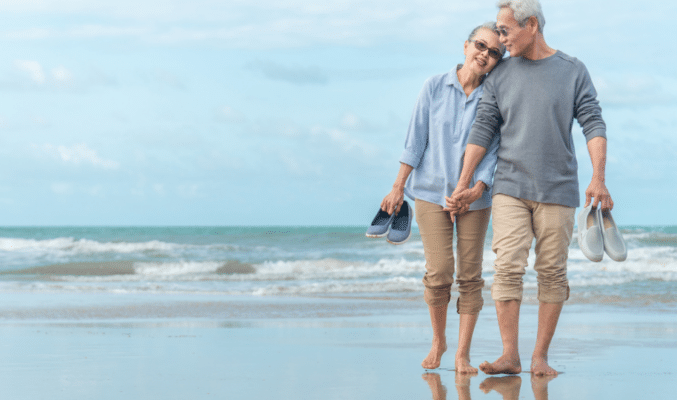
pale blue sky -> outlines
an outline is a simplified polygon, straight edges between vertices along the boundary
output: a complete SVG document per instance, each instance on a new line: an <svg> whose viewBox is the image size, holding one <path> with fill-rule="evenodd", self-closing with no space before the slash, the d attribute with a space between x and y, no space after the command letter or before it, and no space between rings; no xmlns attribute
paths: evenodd
<svg viewBox="0 0 677 400"><path fill-rule="evenodd" d="M462 44L472 27L496 17L495 1L355 0L275 1L229 0L51 1L0 1L0 90L0 130L4 142L0 149L0 204L3 209L0 225L367 225L394 181L411 111L425 78L446 71L463 60ZM615 1L543 0L547 43L585 62L598 91L610 138L606 181L616 203L614 215L619 224L676 224L677 116L677 58L672 39L677 5L671 0L645 0L630 8ZM582 192L591 176L590 162L580 129L574 124Z"/></svg>

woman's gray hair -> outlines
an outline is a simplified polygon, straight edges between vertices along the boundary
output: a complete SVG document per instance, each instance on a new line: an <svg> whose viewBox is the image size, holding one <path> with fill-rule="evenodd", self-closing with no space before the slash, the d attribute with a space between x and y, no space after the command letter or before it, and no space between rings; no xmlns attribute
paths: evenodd
<svg viewBox="0 0 677 400"><path fill-rule="evenodd" d="M493 32L497 35L499 35L496 24L495 22L485 22L472 30L468 38L468 41L473 41L477 34L481 29L485 29L489 30ZM502 56L505 54L506 50L505 46L500 42L499 47Z"/></svg>
<svg viewBox="0 0 677 400"><path fill-rule="evenodd" d="M531 16L536 17L538 22L538 31L542 34L545 23L545 20L539 0L499 0L497 4L498 8L502 8L506 7L512 10L515 19L519 24L520 27L524 27Z"/></svg>

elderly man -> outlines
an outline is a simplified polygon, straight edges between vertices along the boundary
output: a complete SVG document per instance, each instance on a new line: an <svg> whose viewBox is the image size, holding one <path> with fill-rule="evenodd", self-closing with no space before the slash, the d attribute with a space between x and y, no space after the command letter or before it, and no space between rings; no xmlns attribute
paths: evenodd
<svg viewBox="0 0 677 400"><path fill-rule="evenodd" d="M577 166L571 129L574 117L582 127L593 166L592 180L586 191L586 206L594 199L593 205L608 209L613 208L613 203L605 184L606 128L588 71L580 61L548 46L543 36L544 18L538 0L500 0L497 21L501 41L510 53L510 57L496 67L485 81L485 89L467 145L462 173L452 197L447 199L447 209L453 216L464 212L471 197L468 187L475 169L484 155L494 135L500 135L497 167L493 189L493 250L496 254L494 282L491 289L496 308L503 346L503 355L493 363L485 362L479 368L489 374L520 373L522 369L518 351L518 325L523 286L522 281L532 240L536 238L534 267L538 276L539 313L537 338L531 362L531 373L538 375L557 375L556 371L547 364L548 351L564 302L570 296L566 273L568 250L573 231L575 209L579 204Z"/></svg>

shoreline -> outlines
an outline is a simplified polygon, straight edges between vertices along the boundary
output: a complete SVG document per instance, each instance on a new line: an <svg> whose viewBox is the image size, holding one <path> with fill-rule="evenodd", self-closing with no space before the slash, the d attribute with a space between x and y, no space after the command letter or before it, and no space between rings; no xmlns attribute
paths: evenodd
<svg viewBox="0 0 677 400"><path fill-rule="evenodd" d="M427 309L389 309L367 315L297 316L252 316L240 318L187 317L157 318L4 319L0 321L0 353L7 362L1 368L0 386L9 398L43 398L60 399L85 398L114 399L123 397L210 398L248 399L254 398L307 399L440 398L446 390L448 398L513 398L543 400L533 388L530 374L525 372L515 377L479 375L461 378L461 387L457 386L453 365L458 317L450 312L447 330L449 349L439 369L429 371L421 368L420 363L429 350L431 335ZM609 398L620 399L663 398L674 389L677 368L672 361L677 357L677 309L664 310L659 307L640 307L630 310L624 307L579 304L564 308L550 354L551 365L562 373L552 380L536 382L535 387L545 386L551 398ZM497 358L502 350L493 307L485 307L479 318L471 352L472 365ZM523 368L527 369L536 334L537 305L524 304L520 324L520 345ZM314 299L281 299L284 307L309 306ZM237 299L253 306L263 306L262 299ZM519 397L502 397L502 393L519 393ZM40 385L33 384L36 374L40 377ZM321 304L346 302L332 299Z"/></svg>
<svg viewBox="0 0 677 400"><path fill-rule="evenodd" d="M421 298L391 299L292 297L258 298L239 296L216 302L214 296L145 296L115 296L117 305L111 309L111 296L87 295L91 306L108 315L72 312L82 305L82 292L71 296L56 296L52 312L62 306L64 312L50 315L35 313L13 318L0 308L0 354L7 362L0 366L0 386L8 398L86 399L152 398L175 399L191 398L368 399L380 398L489 399L542 399L544 388L551 398L613 399L663 398L674 393L677 370L677 307L658 304L646 307L591 304L572 304L564 307L550 353L551 365L562 373L554 379L532 381L530 374L491 377L480 372L477 376L462 377L458 387L452 365L458 331L458 316L450 309L447 330L449 348L439 369L428 371L419 366L428 351L432 335L427 309ZM479 317L471 351L473 365L497 358L502 350L493 304L487 304ZM523 369L527 370L537 331L537 305L523 303L520 322L520 346ZM24 308L24 312L48 298L42 295ZM152 314L163 308L180 312ZM127 306L129 313L114 314ZM155 301L144 306L142 299Z"/></svg>

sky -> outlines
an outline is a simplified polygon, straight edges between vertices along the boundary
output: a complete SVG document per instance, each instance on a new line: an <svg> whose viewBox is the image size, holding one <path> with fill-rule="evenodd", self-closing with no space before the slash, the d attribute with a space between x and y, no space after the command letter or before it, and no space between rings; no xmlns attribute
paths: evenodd
<svg viewBox="0 0 677 400"><path fill-rule="evenodd" d="M78 0L0 0L0 169L0 226L38 225L368 225L394 182L413 106L425 79L448 71L463 60L463 42L473 27L496 18L495 0L122 0L116 1ZM609 0L542 0L547 44L583 61L591 74L608 128L607 185L615 202L614 217L619 225L677 225L677 156L677 54L673 38L677 3L671 0L645 0L626 7ZM582 196L593 172L580 126L573 122Z"/></svg>

